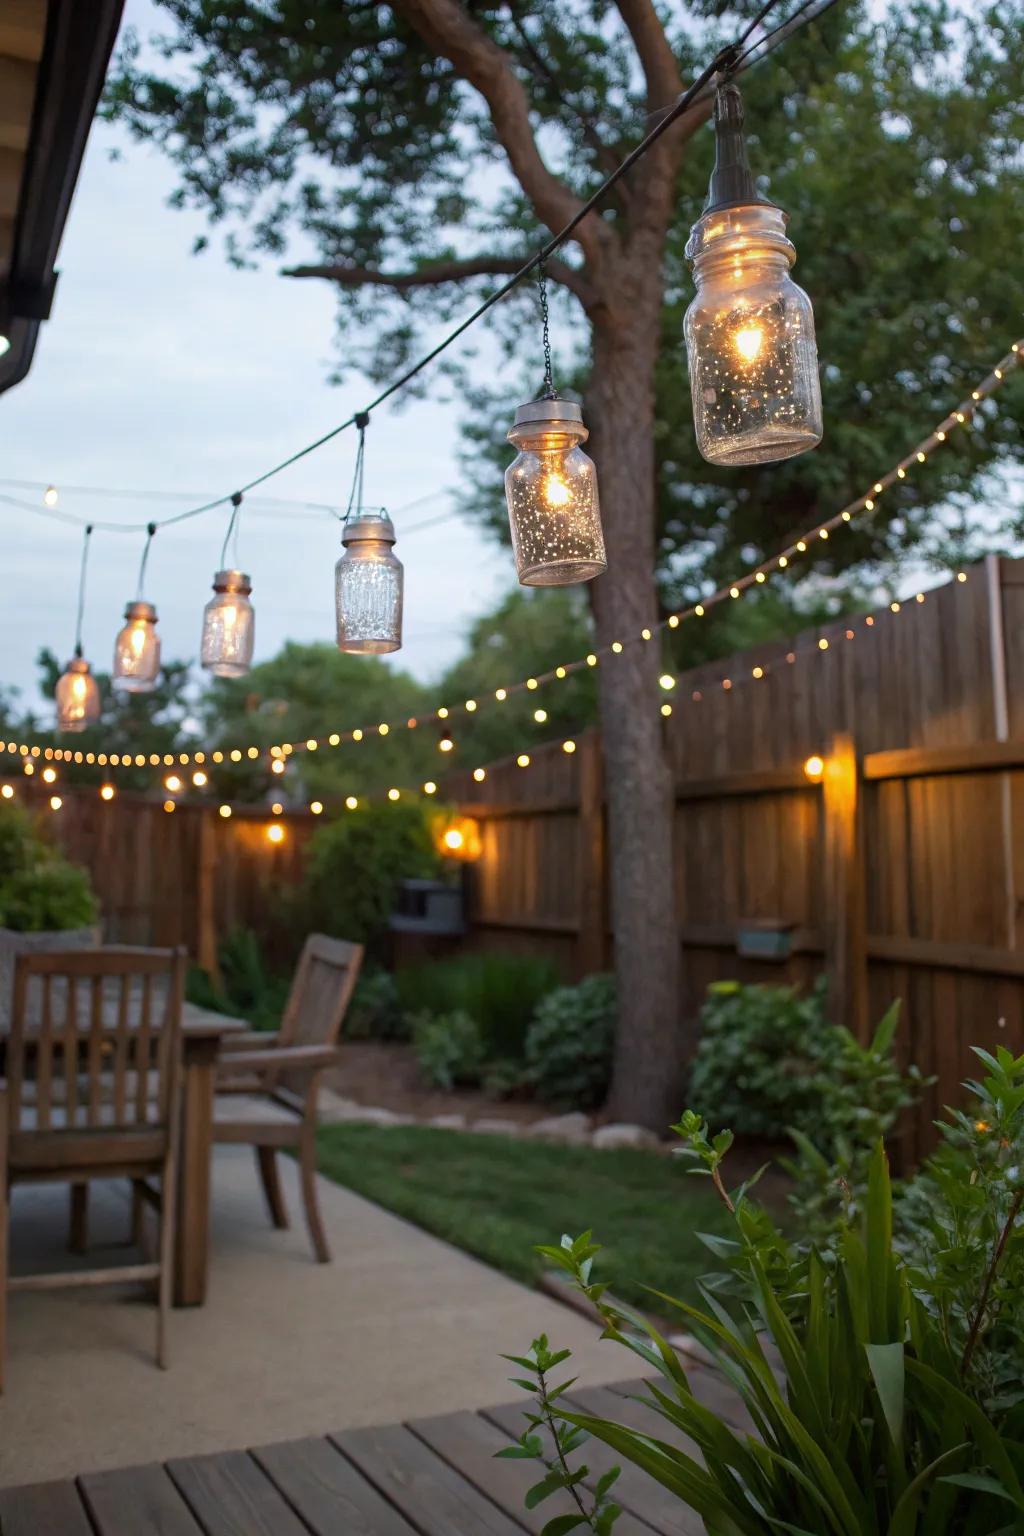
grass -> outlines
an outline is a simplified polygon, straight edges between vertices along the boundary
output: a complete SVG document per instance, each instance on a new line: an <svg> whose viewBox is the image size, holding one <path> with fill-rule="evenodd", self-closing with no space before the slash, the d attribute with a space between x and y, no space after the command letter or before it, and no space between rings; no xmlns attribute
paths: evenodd
<svg viewBox="0 0 1024 1536"><path fill-rule="evenodd" d="M658 1312L644 1285L693 1301L695 1279L716 1265L696 1233L729 1233L729 1218L706 1180L689 1175L679 1160L634 1150L606 1151L415 1126L390 1128L332 1124L319 1131L320 1169L329 1177L521 1281L534 1282L544 1266L533 1246L590 1228L604 1246L595 1271L620 1299Z"/></svg>

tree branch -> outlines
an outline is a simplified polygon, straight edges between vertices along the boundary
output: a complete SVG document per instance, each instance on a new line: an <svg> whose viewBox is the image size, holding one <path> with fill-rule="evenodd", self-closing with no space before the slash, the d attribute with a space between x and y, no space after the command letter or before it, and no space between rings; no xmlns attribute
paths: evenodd
<svg viewBox="0 0 1024 1536"><path fill-rule="evenodd" d="M487 255L436 262L421 268L399 273L390 273L350 264L304 265L282 269L281 275L293 278L318 278L333 281L344 287L373 285L403 292L420 287L435 286L482 276L509 276L520 270L532 253L516 256ZM552 257L545 264L546 276L575 294L585 309L596 299L593 289L582 272Z"/></svg>
<svg viewBox="0 0 1024 1536"><path fill-rule="evenodd" d="M617 7L632 40L646 79L649 111L656 112L670 105L684 91L684 83L673 51L666 35L663 25L650 0L617 0Z"/></svg>
<svg viewBox="0 0 1024 1536"><path fill-rule="evenodd" d="M548 169L541 155L531 127L526 92L504 53L456 0L391 0L392 7L412 28L427 46L450 61L461 77L473 86L486 101L497 138L506 152L511 169L539 218L554 234L577 214L582 203L564 182ZM598 262L602 247L615 240L614 232L593 212L584 219L573 235L589 262Z"/></svg>

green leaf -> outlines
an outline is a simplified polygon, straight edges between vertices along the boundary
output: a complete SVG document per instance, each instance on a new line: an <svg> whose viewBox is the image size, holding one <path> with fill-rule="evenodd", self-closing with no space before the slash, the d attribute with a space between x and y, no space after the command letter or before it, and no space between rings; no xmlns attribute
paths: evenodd
<svg viewBox="0 0 1024 1536"><path fill-rule="evenodd" d="M540 1536L564 1536L568 1533L588 1523L587 1517L579 1513L561 1515L546 1523Z"/></svg>
<svg viewBox="0 0 1024 1536"><path fill-rule="evenodd" d="M565 1487L565 1477L560 1469L553 1469L539 1482L529 1489L524 1499L525 1507L531 1510L554 1493Z"/></svg>
<svg viewBox="0 0 1024 1536"><path fill-rule="evenodd" d="M990 1494L1013 1503L1017 1503L1012 1494L996 1479L982 1474L966 1472L946 1475L939 1480L946 1483Z"/></svg>
<svg viewBox="0 0 1024 1536"><path fill-rule="evenodd" d="M917 1524L917 1512L921 1495L928 1483L936 1479L940 1471L960 1456L970 1451L970 1443L966 1443L952 1448L936 1459L919 1473L907 1487L895 1508L888 1530L888 1536L914 1536Z"/></svg>
<svg viewBox="0 0 1024 1536"><path fill-rule="evenodd" d="M905 1392L904 1347L902 1343L877 1344L868 1343L865 1347L869 1366L877 1391L891 1440L896 1447L902 1446Z"/></svg>

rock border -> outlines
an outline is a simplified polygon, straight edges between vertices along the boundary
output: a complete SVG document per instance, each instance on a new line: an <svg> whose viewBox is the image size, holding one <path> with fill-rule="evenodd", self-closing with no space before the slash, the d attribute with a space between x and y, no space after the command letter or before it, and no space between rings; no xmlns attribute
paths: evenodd
<svg viewBox="0 0 1024 1536"><path fill-rule="evenodd" d="M365 1124L386 1128L415 1125L475 1134L504 1135L517 1139L540 1140L563 1145L587 1145L600 1150L637 1149L655 1151L666 1150L666 1145L654 1133L642 1126L621 1122L598 1124L593 1117L579 1111L550 1116L531 1122L523 1122L496 1116L482 1116L471 1120L464 1114L455 1112L423 1117L357 1103L330 1089L323 1089L319 1101L319 1120L321 1124Z"/></svg>

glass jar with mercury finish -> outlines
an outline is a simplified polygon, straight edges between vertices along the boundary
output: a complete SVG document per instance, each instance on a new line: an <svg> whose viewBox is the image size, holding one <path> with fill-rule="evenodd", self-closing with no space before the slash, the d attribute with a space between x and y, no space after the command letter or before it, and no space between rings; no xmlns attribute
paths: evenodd
<svg viewBox="0 0 1024 1536"><path fill-rule="evenodd" d="M157 613L154 605L142 600L135 600L125 607L125 624L116 637L112 676L113 686L124 692L141 693L152 691L156 684L160 667L160 639L156 631Z"/></svg>
<svg viewBox="0 0 1024 1536"><path fill-rule="evenodd" d="M385 512L361 511L344 523L341 540L346 550L336 564L335 578L336 596L337 643L340 650L358 654L378 654L396 651L402 645L403 565L393 552L396 536L392 521Z"/></svg>
<svg viewBox="0 0 1024 1536"><path fill-rule="evenodd" d="M58 680L55 689L55 698L57 714L57 729L63 732L76 732L97 721L100 715L100 696L97 682L91 671L89 664L78 651L67 664L65 670Z"/></svg>
<svg viewBox="0 0 1024 1536"><path fill-rule="evenodd" d="M704 212L692 230L685 254L692 263L697 292L684 320L697 443L702 455L713 464L738 465L784 460L816 446L822 435L822 412L812 305L807 295L788 275L797 254L786 233L787 214L758 195L747 161L742 129L743 111L738 89L728 84L715 96L716 164Z"/></svg>
<svg viewBox="0 0 1024 1536"><path fill-rule="evenodd" d="M214 596L204 607L200 659L203 668L220 677L238 677L246 674L251 666L254 647L254 608L249 600L252 588L249 576L234 568L217 571L213 583Z"/></svg>
<svg viewBox="0 0 1024 1536"><path fill-rule="evenodd" d="M505 487L518 579L522 585L559 586L585 582L604 572L607 565L600 513L596 467L580 446L588 437L579 404L558 398L537 400L518 406L508 440L520 451L505 473Z"/></svg>

